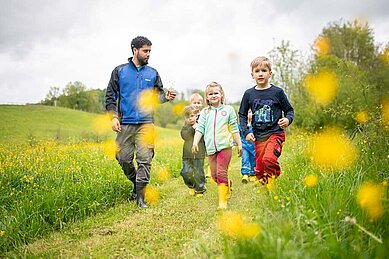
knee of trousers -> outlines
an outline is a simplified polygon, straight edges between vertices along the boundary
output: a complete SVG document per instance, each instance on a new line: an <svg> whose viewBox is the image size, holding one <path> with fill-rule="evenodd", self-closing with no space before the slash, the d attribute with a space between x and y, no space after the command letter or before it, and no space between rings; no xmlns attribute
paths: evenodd
<svg viewBox="0 0 389 259"><path fill-rule="evenodd" d="M278 158L277 160L277 158L269 157L265 157L262 162L263 162L263 166L266 172L266 168L279 168Z"/></svg>

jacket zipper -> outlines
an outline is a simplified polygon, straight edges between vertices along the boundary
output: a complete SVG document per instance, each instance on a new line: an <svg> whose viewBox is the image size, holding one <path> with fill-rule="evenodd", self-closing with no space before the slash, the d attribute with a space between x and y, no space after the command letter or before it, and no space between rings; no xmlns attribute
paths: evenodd
<svg viewBox="0 0 389 259"><path fill-rule="evenodd" d="M215 109L214 125L214 144L216 152L218 152L216 140L216 123L217 113L217 109Z"/></svg>

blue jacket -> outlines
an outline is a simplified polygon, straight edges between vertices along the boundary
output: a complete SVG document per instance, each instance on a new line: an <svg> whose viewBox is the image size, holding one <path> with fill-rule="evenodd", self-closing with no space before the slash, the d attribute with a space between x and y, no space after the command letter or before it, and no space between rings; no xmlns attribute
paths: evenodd
<svg viewBox="0 0 389 259"><path fill-rule="evenodd" d="M162 103L168 101L165 96L162 82L157 70L147 65L142 66L138 69L133 62L131 57L128 63L117 66L113 71L106 91L106 111L112 116L117 116L122 124L140 124L153 122L153 108L147 111L139 109L139 101L142 93L146 90L155 90L159 100Z"/></svg>

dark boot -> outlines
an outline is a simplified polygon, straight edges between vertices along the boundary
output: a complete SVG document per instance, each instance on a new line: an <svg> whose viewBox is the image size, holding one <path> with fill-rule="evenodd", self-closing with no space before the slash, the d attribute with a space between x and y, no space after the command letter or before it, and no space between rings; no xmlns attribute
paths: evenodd
<svg viewBox="0 0 389 259"><path fill-rule="evenodd" d="M145 193L146 184L144 183L139 183L139 181L136 185L136 198L138 207L143 208L147 208L148 206L146 205L144 197Z"/></svg>
<svg viewBox="0 0 389 259"><path fill-rule="evenodd" d="M133 184L133 189L130 195L129 200L132 201L136 200L137 196L136 189L136 183L135 179L130 179Z"/></svg>

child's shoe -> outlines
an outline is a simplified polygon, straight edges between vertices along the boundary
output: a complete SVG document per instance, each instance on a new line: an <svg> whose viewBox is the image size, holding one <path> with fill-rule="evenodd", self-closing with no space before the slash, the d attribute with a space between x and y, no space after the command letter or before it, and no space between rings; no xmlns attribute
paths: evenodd
<svg viewBox="0 0 389 259"><path fill-rule="evenodd" d="M189 192L188 190L189 194L189 195L194 196L196 194L194 188L189 188Z"/></svg>
<svg viewBox="0 0 389 259"><path fill-rule="evenodd" d="M229 199L231 198L232 194L232 189L233 191L232 186L232 180L229 179L228 182L229 183L227 187L228 187L227 190L226 198Z"/></svg>
<svg viewBox="0 0 389 259"><path fill-rule="evenodd" d="M218 206L217 210L222 210L227 209L227 202L228 186L224 185L225 184L222 184L218 185L218 199L219 197Z"/></svg>
<svg viewBox="0 0 389 259"><path fill-rule="evenodd" d="M250 175L249 178L249 182L255 182L256 180L256 176L254 175Z"/></svg>
<svg viewBox="0 0 389 259"><path fill-rule="evenodd" d="M245 184L247 184L249 180L249 176L247 175L243 175L242 179L242 183Z"/></svg>
<svg viewBox="0 0 389 259"><path fill-rule="evenodd" d="M200 198L204 196L204 194L202 193L197 193L196 192L195 197Z"/></svg>

